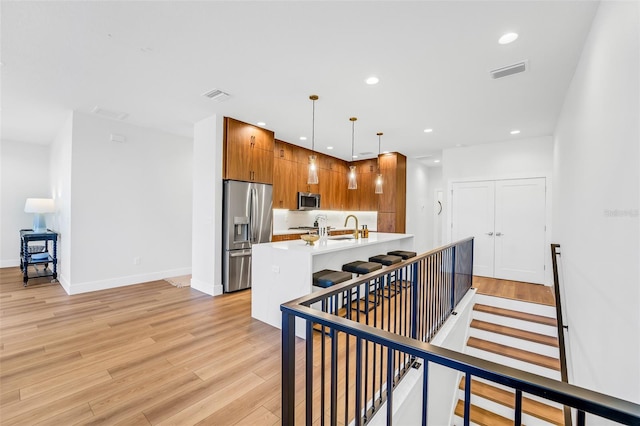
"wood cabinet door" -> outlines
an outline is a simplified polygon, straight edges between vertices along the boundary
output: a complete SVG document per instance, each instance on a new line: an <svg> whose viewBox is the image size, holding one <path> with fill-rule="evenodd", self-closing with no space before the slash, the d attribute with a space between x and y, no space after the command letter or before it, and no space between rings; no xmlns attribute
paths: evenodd
<svg viewBox="0 0 640 426"><path fill-rule="evenodd" d="M296 185L297 191L302 192L319 193L319 184L315 184L311 185L307 183L308 179L308 160L303 163L297 163L297 183ZM320 181L320 170L318 170L318 176Z"/></svg>
<svg viewBox="0 0 640 426"><path fill-rule="evenodd" d="M347 184L348 184L347 171L346 167L342 167L337 170L330 170L330 180L334 210L346 210L350 209L350 204L348 203Z"/></svg>
<svg viewBox="0 0 640 426"><path fill-rule="evenodd" d="M291 161L278 158L274 159L273 176L273 204L274 208L289 209L297 209L296 190L295 184L296 180L296 164Z"/></svg>
<svg viewBox="0 0 640 426"><path fill-rule="evenodd" d="M377 228L377 232L388 232L393 233L398 232L395 225L396 223L396 213L388 213L378 212Z"/></svg>
<svg viewBox="0 0 640 426"><path fill-rule="evenodd" d="M379 212L396 212L396 198L398 197L396 159L395 155L384 155L380 157L380 169L383 176L383 194L379 194L379 201L378 208Z"/></svg>
<svg viewBox="0 0 640 426"><path fill-rule="evenodd" d="M273 172L274 162L273 151L270 151L259 149L254 146L251 150L251 161L249 166L252 172L252 181L257 182L271 184L273 183Z"/></svg>
<svg viewBox="0 0 640 426"><path fill-rule="evenodd" d="M249 125L249 129L248 131L250 140L253 144L253 147L262 150L268 151L272 153L274 149L274 140L275 142L274 133L272 131Z"/></svg>
<svg viewBox="0 0 640 426"><path fill-rule="evenodd" d="M293 160L292 155L292 146L284 142L279 140L275 140L274 147L274 158L278 158L291 161Z"/></svg>
<svg viewBox="0 0 640 426"><path fill-rule="evenodd" d="M252 175L250 167L251 159L251 145L250 132L248 128L250 126L232 119L226 119L225 148L225 178L247 181L251 180Z"/></svg>

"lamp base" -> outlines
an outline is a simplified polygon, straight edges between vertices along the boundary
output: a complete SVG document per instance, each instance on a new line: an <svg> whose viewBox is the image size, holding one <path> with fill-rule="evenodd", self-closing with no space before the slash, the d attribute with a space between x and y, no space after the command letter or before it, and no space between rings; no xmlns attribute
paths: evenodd
<svg viewBox="0 0 640 426"><path fill-rule="evenodd" d="M47 231L46 220L45 215L41 213L34 213L34 215L32 227L34 233L44 233Z"/></svg>

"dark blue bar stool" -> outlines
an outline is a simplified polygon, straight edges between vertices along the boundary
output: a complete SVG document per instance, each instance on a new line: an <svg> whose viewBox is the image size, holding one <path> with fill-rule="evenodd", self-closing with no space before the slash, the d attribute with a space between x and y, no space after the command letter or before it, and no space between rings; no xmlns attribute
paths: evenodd
<svg viewBox="0 0 640 426"><path fill-rule="evenodd" d="M395 296L396 293L401 290L394 285L397 277L395 272L387 275L387 281L385 286L386 288L379 289L380 293L385 297L389 298ZM403 259L399 256L389 255L380 254L369 258L369 262L375 262L385 266L389 266L400 263Z"/></svg>
<svg viewBox="0 0 640 426"><path fill-rule="evenodd" d="M417 253L412 251L397 250L395 251L391 251L387 253L389 255L398 256L402 258L404 260L414 257L418 254Z"/></svg>
<svg viewBox="0 0 640 426"><path fill-rule="evenodd" d="M345 272L325 269L320 271L313 273L313 286L324 288L328 288L332 286L352 279L352 274ZM328 301L323 301L322 310L335 315L339 315L339 308L337 298L336 296L332 296ZM313 326L316 331L321 331L322 327L318 324Z"/></svg>
<svg viewBox="0 0 640 426"><path fill-rule="evenodd" d="M364 275L373 272L382 268L382 265L378 263L361 261L353 261L342 266L342 270L348 272L358 275ZM355 301L357 304L357 309L361 312L365 313L377 306L377 302L375 299L375 280L372 284L370 281L367 292L366 299L363 297Z"/></svg>

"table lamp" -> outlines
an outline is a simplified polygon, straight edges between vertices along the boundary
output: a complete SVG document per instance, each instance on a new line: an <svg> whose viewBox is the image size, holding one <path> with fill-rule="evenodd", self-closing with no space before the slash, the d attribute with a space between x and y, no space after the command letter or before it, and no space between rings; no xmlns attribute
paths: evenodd
<svg viewBox="0 0 640 426"><path fill-rule="evenodd" d="M54 199L38 198L27 198L24 211L27 213L34 213L33 223L32 228L35 233L43 233L47 231L45 213L51 213L55 212Z"/></svg>

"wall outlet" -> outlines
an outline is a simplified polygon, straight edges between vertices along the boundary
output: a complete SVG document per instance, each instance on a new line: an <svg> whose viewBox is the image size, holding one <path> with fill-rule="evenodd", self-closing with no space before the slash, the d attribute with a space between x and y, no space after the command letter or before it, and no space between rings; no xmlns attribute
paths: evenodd
<svg viewBox="0 0 640 426"><path fill-rule="evenodd" d="M140 265L141 261L141 258L139 257L134 257L133 260L133 264L136 265Z"/></svg>

